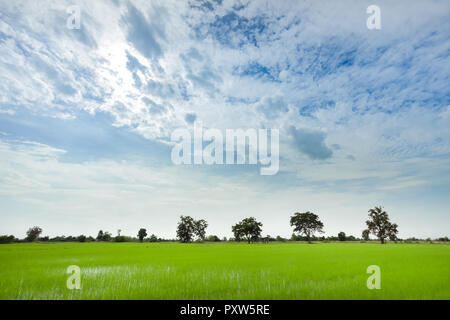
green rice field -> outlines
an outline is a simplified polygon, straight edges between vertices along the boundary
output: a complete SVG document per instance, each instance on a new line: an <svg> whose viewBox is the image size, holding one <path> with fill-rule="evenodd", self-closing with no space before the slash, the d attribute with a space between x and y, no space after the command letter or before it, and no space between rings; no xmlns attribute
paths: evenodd
<svg viewBox="0 0 450 320"><path fill-rule="evenodd" d="M388 244L384 245L371 243L281 243L259 244L233 243L195 243L191 244L167 243L35 243L0 245L0 299L450 299L450 246L441 244ZM368 290L366 283L369 276L366 272L369 265L378 265L381 271L381 289ZM71 265L78 265L81 271L81 289L69 290L66 285L69 275L66 269Z"/></svg>

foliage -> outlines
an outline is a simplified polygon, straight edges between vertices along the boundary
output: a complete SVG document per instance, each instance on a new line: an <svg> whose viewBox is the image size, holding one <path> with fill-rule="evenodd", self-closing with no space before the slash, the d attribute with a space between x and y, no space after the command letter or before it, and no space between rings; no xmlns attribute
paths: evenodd
<svg viewBox="0 0 450 320"><path fill-rule="evenodd" d="M37 226L35 226L33 227L28 229L27 233L26 231L27 236L26 236L25 240L29 242L32 242L38 239L39 235L42 233L43 229Z"/></svg>
<svg viewBox="0 0 450 320"><path fill-rule="evenodd" d="M140 242L143 242L143 240L147 235L147 230L145 228L141 228L138 232L138 235L137 235L139 239Z"/></svg>
<svg viewBox="0 0 450 320"><path fill-rule="evenodd" d="M295 213L293 217L292 215L290 221L291 226L294 226L294 232L298 232L300 234L304 234L308 242L311 242L311 238L315 232L323 233L323 223L319 219L318 215L308 211L304 213Z"/></svg>
<svg viewBox="0 0 450 320"><path fill-rule="evenodd" d="M363 240L368 241L370 238L369 239L370 231L367 229L366 229L362 231L362 238Z"/></svg>
<svg viewBox="0 0 450 320"><path fill-rule="evenodd" d="M250 217L244 219L232 227L232 231L234 234L236 240L239 241L242 239L246 239L248 243L255 242L260 238L262 230L262 223L257 221L254 217Z"/></svg>
<svg viewBox="0 0 450 320"><path fill-rule="evenodd" d="M197 221L192 218L193 217L187 216L181 216L178 224L177 231L177 236L180 241L185 243L190 242L194 239L194 236L197 236L197 240L204 240L206 233L206 229L208 225L206 221L202 219Z"/></svg>
<svg viewBox="0 0 450 320"><path fill-rule="evenodd" d="M219 237L215 235L211 235L207 237L207 241L212 242L219 242L221 241Z"/></svg>
<svg viewBox="0 0 450 320"><path fill-rule="evenodd" d="M200 240L204 240L206 235L206 229L208 225L206 221L202 219L195 221L194 222L194 232L197 236L199 241Z"/></svg>
<svg viewBox="0 0 450 320"><path fill-rule="evenodd" d="M387 212L382 209L383 208L379 206L369 210L369 218L366 222L369 232L376 236L381 242L383 244L385 243L385 239L388 238L391 240L395 240L398 232L397 228L399 227L396 223L392 224L389 219Z"/></svg>
<svg viewBox="0 0 450 320"><path fill-rule="evenodd" d="M129 239L125 236L121 235L117 235L119 236L114 237L114 242L127 242Z"/></svg>
<svg viewBox="0 0 450 320"><path fill-rule="evenodd" d="M0 238L0 244L5 244L15 242L17 239L12 235L1 235Z"/></svg>
<svg viewBox="0 0 450 320"><path fill-rule="evenodd" d="M96 241L111 241L112 237L111 233L107 232L108 231L103 232L101 229L98 234L96 239L98 240Z"/></svg>

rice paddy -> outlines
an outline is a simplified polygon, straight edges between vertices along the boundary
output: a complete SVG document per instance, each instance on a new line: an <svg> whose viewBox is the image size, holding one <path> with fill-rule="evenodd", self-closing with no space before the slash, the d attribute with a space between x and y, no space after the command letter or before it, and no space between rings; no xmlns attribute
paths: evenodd
<svg viewBox="0 0 450 320"><path fill-rule="evenodd" d="M450 246L438 244L388 244L384 245L371 243L277 243L263 244L225 243L196 243L190 244L170 243L34 243L0 245L0 299L230 299L450 299ZM369 290L366 284L369 275L366 271L369 265L378 265L381 271L381 289ZM66 283L69 276L66 269L71 265L79 266L81 273L80 282L81 289L68 290Z"/></svg>

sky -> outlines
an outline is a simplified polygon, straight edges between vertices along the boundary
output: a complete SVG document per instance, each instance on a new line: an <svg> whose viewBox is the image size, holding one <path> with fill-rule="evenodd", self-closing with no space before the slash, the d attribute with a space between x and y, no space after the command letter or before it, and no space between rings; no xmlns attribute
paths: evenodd
<svg viewBox="0 0 450 320"><path fill-rule="evenodd" d="M450 3L446 0L290 1L192 1L158 0L144 1L14 1L0 0L0 234L13 234L21 239L29 227L36 225L43 228L43 235L96 235L100 229L132 236L142 227L159 237L174 238L180 214L208 220L207 234L231 237L231 225L246 217L253 216L263 223L263 235L291 237L292 231L288 218L296 212L313 211L323 220L325 235L336 235L339 231L360 237L370 208L381 204L398 226L400 238L450 236ZM218 129L279 129L279 173L271 176L260 175L258 167L251 165L175 165L171 159L171 134L178 128L192 129L195 124ZM380 7L381 29L368 30L366 8L374 4ZM80 9L80 29L67 28L73 12L67 9L75 5Z"/></svg>

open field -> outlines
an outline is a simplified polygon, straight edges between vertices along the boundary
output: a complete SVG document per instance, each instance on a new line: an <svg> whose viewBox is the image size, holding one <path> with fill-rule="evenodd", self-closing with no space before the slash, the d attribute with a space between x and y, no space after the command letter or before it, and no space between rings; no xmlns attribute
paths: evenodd
<svg viewBox="0 0 450 320"><path fill-rule="evenodd" d="M314 244L288 243L255 244L215 243L193 244L165 243L50 243L46 244L22 244L0 245L0 299L7 299L450 299L450 245L403 244L325 243ZM66 286L68 265L78 265L81 269L81 290L69 290ZM369 265L378 265L381 269L381 290L369 290L365 284L370 275L365 272Z"/></svg>

